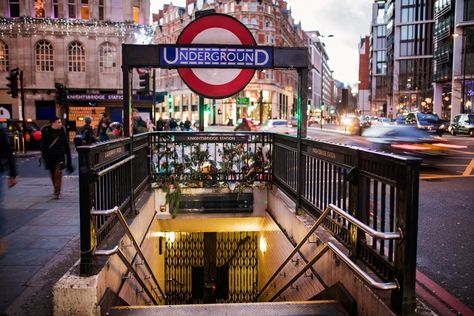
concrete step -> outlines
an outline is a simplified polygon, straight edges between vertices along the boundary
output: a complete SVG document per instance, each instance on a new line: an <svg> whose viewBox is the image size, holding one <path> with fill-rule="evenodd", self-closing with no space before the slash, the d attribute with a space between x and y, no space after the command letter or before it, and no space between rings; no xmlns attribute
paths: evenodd
<svg viewBox="0 0 474 316"><path fill-rule="evenodd" d="M259 303L244 303L222 304L183 305L142 306L131 306L115 307L110 310L108 315L115 316L152 316L154 315L165 316L190 315L195 316L223 315L231 315L235 316L242 315L257 315L261 316L266 315L270 316L285 315L344 315L348 315L339 303L331 300L325 301L291 302Z"/></svg>

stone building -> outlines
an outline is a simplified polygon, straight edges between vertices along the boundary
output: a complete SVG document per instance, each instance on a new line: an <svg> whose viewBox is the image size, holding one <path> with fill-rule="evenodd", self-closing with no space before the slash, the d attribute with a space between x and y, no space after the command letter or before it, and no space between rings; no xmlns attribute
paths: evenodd
<svg viewBox="0 0 474 316"><path fill-rule="evenodd" d="M217 1L209 0L186 0L186 7L181 7L166 5L152 18L157 24L155 43L175 43L183 28L195 18L196 12L211 9L218 13L222 13L233 16L243 23L252 33L258 45L294 47L305 47L305 36L300 24L295 24L285 1L281 0L240 1L226 0ZM297 88L297 72L292 70L277 70L267 69L260 71L256 71L254 77L244 90L238 94L228 98L217 100L211 100L205 99L207 124L226 124L231 120L235 123L241 116L247 116L260 122L260 110L264 122L270 118L289 118L293 115L296 108ZM198 118L197 95L189 90L179 76L176 70L161 69L157 71L157 89L168 92L166 100L159 109L160 115L165 118L172 117L180 119L190 118L194 120Z"/></svg>
<svg viewBox="0 0 474 316"><path fill-rule="evenodd" d="M6 84L9 71L16 68L23 72L25 100L24 108L25 118L35 120L41 125L54 115L58 115L65 120L71 131L83 124L83 118L87 115L92 116L95 125L102 112L106 112L115 121L122 121L122 106L121 43L139 43L148 44L153 38L154 29L150 25L150 0L7 0L0 2L0 106L5 109L5 117L21 118L21 98L12 98L7 93Z"/></svg>

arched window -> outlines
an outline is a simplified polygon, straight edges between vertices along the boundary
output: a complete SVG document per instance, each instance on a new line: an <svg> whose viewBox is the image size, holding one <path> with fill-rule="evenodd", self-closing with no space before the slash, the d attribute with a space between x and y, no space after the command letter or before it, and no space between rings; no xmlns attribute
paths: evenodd
<svg viewBox="0 0 474 316"><path fill-rule="evenodd" d="M36 71L43 72L48 72L54 70L53 49L51 43L45 40L41 40L36 43L35 50L35 57Z"/></svg>
<svg viewBox="0 0 474 316"><path fill-rule="evenodd" d="M83 46L80 42L75 41L75 42L70 43L68 47L68 70L71 72L85 72L85 50Z"/></svg>
<svg viewBox="0 0 474 316"><path fill-rule="evenodd" d="M114 73L116 70L116 48L111 43L107 42L105 42L100 46L99 51L99 71L103 73Z"/></svg>
<svg viewBox="0 0 474 316"><path fill-rule="evenodd" d="M2 41L0 39L0 72L5 72L9 71L9 64L8 45Z"/></svg>

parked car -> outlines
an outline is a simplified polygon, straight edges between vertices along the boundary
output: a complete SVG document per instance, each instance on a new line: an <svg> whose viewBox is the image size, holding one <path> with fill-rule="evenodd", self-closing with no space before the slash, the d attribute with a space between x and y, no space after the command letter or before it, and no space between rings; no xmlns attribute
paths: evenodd
<svg viewBox="0 0 474 316"><path fill-rule="evenodd" d="M474 137L474 114L459 114L454 117L453 122L448 128L449 133L453 135L460 134L466 134L472 137Z"/></svg>
<svg viewBox="0 0 474 316"><path fill-rule="evenodd" d="M407 114L406 120L405 122L406 124L415 126L420 129L424 129L430 133L435 133L441 136L446 132L446 128L440 119L437 114L432 113L416 112L412 112Z"/></svg>
<svg viewBox="0 0 474 316"><path fill-rule="evenodd" d="M296 129L290 126L287 120L277 119L269 119L260 129L260 131L265 132L272 132L276 133L289 134L296 133Z"/></svg>

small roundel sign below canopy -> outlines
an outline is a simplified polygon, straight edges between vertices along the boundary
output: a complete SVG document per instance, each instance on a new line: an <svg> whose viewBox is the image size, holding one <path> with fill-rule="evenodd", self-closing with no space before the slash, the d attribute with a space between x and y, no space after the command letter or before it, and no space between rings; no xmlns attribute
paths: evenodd
<svg viewBox="0 0 474 316"><path fill-rule="evenodd" d="M255 46L256 42L251 32L240 22L231 16L220 14L210 14L199 18L187 25L178 38L176 49L169 54L162 52L162 58L168 59L167 62L181 62L178 72L183 81L188 85L190 89L202 96L215 99L228 97L242 90L250 82L258 65L269 61L268 53L264 50L246 49L245 46ZM200 63L200 68L190 68L194 63ZM195 44L201 44L201 47L196 47ZM190 43L193 47L186 48Z"/></svg>

